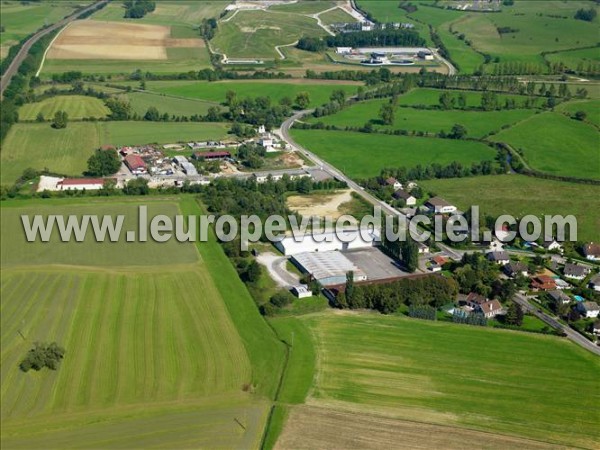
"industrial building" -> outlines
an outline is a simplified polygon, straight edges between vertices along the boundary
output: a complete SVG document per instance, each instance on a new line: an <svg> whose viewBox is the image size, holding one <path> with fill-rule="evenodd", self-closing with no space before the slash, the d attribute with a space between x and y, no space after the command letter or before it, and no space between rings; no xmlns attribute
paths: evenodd
<svg viewBox="0 0 600 450"><path fill-rule="evenodd" d="M309 252L299 253L292 256L291 261L296 267L304 273L310 274L312 278L324 286L334 285L344 283L348 272L353 272L355 281L366 281L367 275L353 263L342 253L338 251L327 251L325 252Z"/></svg>
<svg viewBox="0 0 600 450"><path fill-rule="evenodd" d="M285 255L288 256L308 252L326 252L348 250L372 247L380 242L379 230L361 230L354 229L337 232L333 231L318 233L310 233L297 240L292 236L287 236L273 244Z"/></svg>

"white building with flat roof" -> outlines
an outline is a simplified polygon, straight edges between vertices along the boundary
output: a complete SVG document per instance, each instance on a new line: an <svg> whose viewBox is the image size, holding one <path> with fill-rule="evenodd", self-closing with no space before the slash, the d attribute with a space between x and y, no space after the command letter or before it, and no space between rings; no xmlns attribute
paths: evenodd
<svg viewBox="0 0 600 450"><path fill-rule="evenodd" d="M363 281L367 280L367 275L361 270L341 252L337 251L328 251L324 252L309 252L299 253L292 256L291 261L295 265L304 273L310 274L312 278L324 286L328 286L345 283L348 272L353 272L353 277L355 281Z"/></svg>
<svg viewBox="0 0 600 450"><path fill-rule="evenodd" d="M324 252L348 250L373 247L379 243L380 239L379 230L363 230L353 229L338 232L334 231L320 232L321 233L307 231L305 235L296 239L292 236L287 236L276 242L274 244L285 256L308 252Z"/></svg>

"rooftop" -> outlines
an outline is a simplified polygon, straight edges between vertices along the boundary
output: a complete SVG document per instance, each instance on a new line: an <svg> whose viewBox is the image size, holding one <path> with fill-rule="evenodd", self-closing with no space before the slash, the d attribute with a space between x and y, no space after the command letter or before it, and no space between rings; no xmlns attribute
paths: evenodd
<svg viewBox="0 0 600 450"><path fill-rule="evenodd" d="M317 280L324 280L328 278L339 277L345 276L348 272L353 271L355 279L365 279L366 275L351 261L342 253L338 251L328 251L326 252L305 252L294 255L293 258L299 264Z"/></svg>

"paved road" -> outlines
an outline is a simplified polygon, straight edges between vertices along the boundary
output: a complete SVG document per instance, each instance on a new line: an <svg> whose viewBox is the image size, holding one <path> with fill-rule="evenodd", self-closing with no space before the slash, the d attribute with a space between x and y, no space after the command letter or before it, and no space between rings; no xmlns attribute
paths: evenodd
<svg viewBox="0 0 600 450"><path fill-rule="evenodd" d="M565 333L567 338L582 347L600 356L600 347L596 345L569 327L560 323L557 318L546 313L536 306L531 304L525 296L521 294L516 294L513 299L517 303L522 307L524 311L532 313L541 320L553 328Z"/></svg>
<svg viewBox="0 0 600 450"><path fill-rule="evenodd" d="M99 0L88 7L73 14L50 26L39 31L33 35L30 39L26 41L9 66L0 80L0 98L2 97L7 86L9 85L12 78L16 73L21 64L28 54L32 46L42 37L60 28L79 17L80 15L93 9L99 4L107 2L109 0Z"/></svg>

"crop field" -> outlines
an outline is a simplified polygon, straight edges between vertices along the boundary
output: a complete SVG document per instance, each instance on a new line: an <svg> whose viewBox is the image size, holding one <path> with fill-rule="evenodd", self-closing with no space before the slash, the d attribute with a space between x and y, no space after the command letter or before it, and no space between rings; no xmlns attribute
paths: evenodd
<svg viewBox="0 0 600 450"><path fill-rule="evenodd" d="M525 160L535 169L553 174L583 178L600 179L600 135L596 127L568 118L561 114L548 112L534 116L509 129L505 130L491 138L493 141L509 143L514 149L522 149Z"/></svg>
<svg viewBox="0 0 600 450"><path fill-rule="evenodd" d="M0 171L2 184L11 184L20 176L25 169L30 167L40 170L47 168L54 172L69 175L81 175L87 168L87 161L95 149L104 144L119 145L130 145L154 143L163 144L194 140L221 139L227 135L228 124L212 123L140 122L70 122L65 129L58 130L51 128L49 123L14 124L4 141L0 158L1 166Z"/></svg>
<svg viewBox="0 0 600 450"><path fill-rule="evenodd" d="M345 434L344 417L334 418L338 412L348 413L347 419L372 430L370 448L374 448L378 439L387 442L390 433L411 434L405 423L390 424L387 419L418 421L408 441L421 442L425 435L441 442L437 448L446 448L464 430L466 442L473 442L475 447L487 447L488 439L492 448L522 447L537 448L541 443L511 441L513 436L538 440L542 442L592 448L600 438L594 406L600 398L597 376L600 363L593 355L561 338L372 314L324 314L301 317L316 348L316 368L307 404L324 410L312 410L316 419L314 428L308 427L306 414L300 414L306 407L294 407L281 437L281 448L290 447L311 448L310 442L327 442L335 437L337 446L356 438L364 441L365 436L351 431ZM433 425L446 425L449 435L444 446L445 431L419 429ZM319 426L331 420L318 421L322 414L331 417L332 428ZM578 395L573 395L573 385L578 386ZM481 348L494 350L482 353ZM477 430L487 432L483 437ZM565 414L572 420L564 421Z"/></svg>
<svg viewBox="0 0 600 450"><path fill-rule="evenodd" d="M435 163L444 165L456 161L460 162L466 165L484 160L494 160L495 151L483 143L471 141L460 141L447 139L427 138L335 131L309 130L292 129L292 135L297 142L326 160L351 177L364 178L377 176L384 167L413 167L419 164L424 165Z"/></svg>
<svg viewBox="0 0 600 450"><path fill-rule="evenodd" d="M81 5L89 4L90 0L64 0L57 3L43 2L36 3L30 2L25 3L18 1L2 1L2 12L0 15L0 25L5 29L0 35L0 44L2 51L7 53L9 48L28 35L41 28L46 24L51 24L57 22L64 17L74 12L74 9Z"/></svg>
<svg viewBox="0 0 600 450"><path fill-rule="evenodd" d="M128 93L127 97L130 101L132 110L142 116L145 114L149 107L155 106L161 114L166 112L171 115L180 115L191 116L195 114L205 115L210 107L219 107L219 104L211 102L195 99L179 98L158 94L143 92L137 92L133 93Z"/></svg>
<svg viewBox="0 0 600 450"><path fill-rule="evenodd" d="M315 19L302 15L274 11L252 10L242 10L221 21L219 25L219 31L211 43L214 51L225 55L229 58L259 58L276 59L280 58L274 46L292 44L304 35L315 36L326 36L325 30L318 25Z"/></svg>
<svg viewBox="0 0 600 450"><path fill-rule="evenodd" d="M27 254L27 258L3 254L1 319L2 323L2 446L8 448L62 448L66 446L117 447L230 447L257 448L268 413L268 397L272 395L282 352L240 281L234 278L224 287L222 277L230 277L233 270L215 240L195 246L189 242L184 250L151 241L132 251L137 257L128 256L131 244L116 243L112 254L100 251L106 244L86 242L81 246L52 242L42 251L24 249L30 245L19 239L20 215L37 211L31 202L11 201L2 204L2 229L3 245L9 240ZM46 209L58 214L136 214L136 200L97 199L94 206L81 199L48 200ZM56 341L67 350L58 371L21 372L17 364L35 340L47 342ZM149 201L152 214L200 213L192 197L177 203L170 199L153 199ZM49 266L48 262L59 264L70 258L78 267L77 272L63 265ZM260 360L256 350L259 346L267 352Z"/></svg>
<svg viewBox="0 0 600 450"><path fill-rule="evenodd" d="M220 103L225 102L227 91L234 91L240 99L250 97L269 96L274 104L285 97L289 97L293 102L298 92L308 92L310 99L310 106L317 106L328 102L331 94L334 90L344 90L348 96L357 92L357 84L317 84L291 83L284 80L262 80L260 81L233 81L211 82L174 83L162 82L148 82L146 89L176 96L185 97Z"/></svg>
<svg viewBox="0 0 600 450"><path fill-rule="evenodd" d="M492 132L500 131L502 127L513 125L535 114L534 110L517 109L513 110L482 112L453 110L449 111L425 110L410 108L396 108L394 124L384 126L379 116L379 111L384 104L389 103L389 100L374 100L372 101L360 102L333 115L310 119L313 122L321 122L327 125L361 127L367 122L371 121L377 129L388 129L395 130L400 129L410 131L421 131L431 133L437 133L441 131L448 133L455 124L463 125L468 131L467 137L482 138Z"/></svg>
<svg viewBox="0 0 600 450"><path fill-rule="evenodd" d="M402 106L416 106L420 105L431 106L438 106L440 96L445 92L449 93L451 97L457 100L460 94L464 94L466 98L466 107L481 107L482 92L473 91L451 90L444 90L428 88L416 88L398 97L398 104ZM528 97L524 95L508 94L498 93L497 97L500 104L504 104L508 100L514 100L517 106L523 106ZM546 101L539 97L538 102L540 104Z"/></svg>
<svg viewBox="0 0 600 450"><path fill-rule="evenodd" d="M573 101L559 105L556 109L558 111L572 115L579 111L583 111L587 114L586 121L591 123L595 125L596 127L600 127L600 100L583 100L581 101Z"/></svg>
<svg viewBox="0 0 600 450"><path fill-rule="evenodd" d="M207 65L208 53L204 45L204 41L197 36L192 38L174 38L170 26L154 25L125 22L111 22L91 20L80 20L71 23L57 36L49 50L43 69L45 74L71 70L75 66L82 72L105 73L132 71L138 68L155 71L183 71L186 66L190 71Z"/></svg>
<svg viewBox="0 0 600 450"><path fill-rule="evenodd" d="M478 205L482 213L486 213L495 217L506 213L520 218L528 214L539 216L545 214L558 215L574 215L578 222L578 241L600 241L600 217L596 214L590 214L590 205L595 204L600 196L600 186L571 183L529 177L515 174L440 180L427 180L419 182L426 190L437 194L458 206L463 211L473 205Z"/></svg>
<svg viewBox="0 0 600 450"><path fill-rule="evenodd" d="M34 103L28 103L22 106L19 110L19 119L27 121L35 120L40 112L46 120L52 120L56 112L63 111L67 112L69 119L97 118L99 119L107 117L110 112L102 100L93 97L72 95L74 96L59 96L50 98Z"/></svg>

